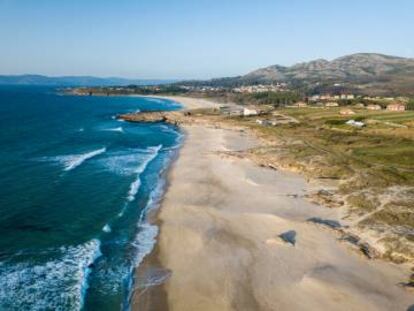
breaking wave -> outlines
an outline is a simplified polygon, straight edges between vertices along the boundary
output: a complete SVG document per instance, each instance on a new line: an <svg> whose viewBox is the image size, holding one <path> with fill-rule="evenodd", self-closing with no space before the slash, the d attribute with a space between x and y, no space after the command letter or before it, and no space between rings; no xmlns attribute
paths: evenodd
<svg viewBox="0 0 414 311"><path fill-rule="evenodd" d="M148 101L157 103L161 103L161 104L165 102L165 100L157 98L148 97L144 98Z"/></svg>
<svg viewBox="0 0 414 311"><path fill-rule="evenodd" d="M148 157L135 169L135 173L137 174L137 178L131 183L128 193L127 199L130 203L131 202L135 199L135 197L138 192L141 182L140 176L144 171L150 162L154 159L155 159L162 147L162 145L158 145L160 146L153 147L149 147L146 149L146 153L148 153Z"/></svg>
<svg viewBox="0 0 414 311"><path fill-rule="evenodd" d="M132 242L132 246L134 246L136 250L136 253L133 264L135 268L140 265L145 256L149 254L152 250L156 242L156 238L159 230L157 226L147 223L143 223L138 226L139 231L134 241Z"/></svg>
<svg viewBox="0 0 414 311"><path fill-rule="evenodd" d="M83 307L85 293L88 287L88 276L93 262L101 255L100 250L100 242L95 239L81 245L75 246L62 247L51 252L60 254L57 258L41 263L20 263L0 262L0 310L79 310Z"/></svg>
<svg viewBox="0 0 414 311"><path fill-rule="evenodd" d="M89 152L81 154L71 155L59 156L54 158L54 160L58 161L64 165L64 171L69 171L74 169L79 166L84 162L96 156L106 152L106 148L103 148Z"/></svg>
<svg viewBox="0 0 414 311"><path fill-rule="evenodd" d="M121 127L115 127L117 128L113 128L105 129L105 131L118 132L123 133L124 131L125 130Z"/></svg>

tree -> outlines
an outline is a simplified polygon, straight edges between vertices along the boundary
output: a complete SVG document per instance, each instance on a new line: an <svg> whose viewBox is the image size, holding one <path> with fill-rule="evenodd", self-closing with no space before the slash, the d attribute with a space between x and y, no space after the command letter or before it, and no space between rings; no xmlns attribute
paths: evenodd
<svg viewBox="0 0 414 311"><path fill-rule="evenodd" d="M408 102L406 108L408 110L414 110L414 98L411 98Z"/></svg>

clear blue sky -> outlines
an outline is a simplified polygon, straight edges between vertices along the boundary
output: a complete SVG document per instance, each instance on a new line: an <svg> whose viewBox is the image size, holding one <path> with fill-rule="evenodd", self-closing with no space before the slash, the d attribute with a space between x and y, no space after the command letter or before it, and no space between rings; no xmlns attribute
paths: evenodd
<svg viewBox="0 0 414 311"><path fill-rule="evenodd" d="M328 0L174 0L0 0L0 74L37 73L51 75L81 75L118 76L140 78L207 78L243 74L256 68L274 64L288 65L317 58L330 59L354 52L377 52L414 58L414 0L348 0L344 1Z"/></svg>

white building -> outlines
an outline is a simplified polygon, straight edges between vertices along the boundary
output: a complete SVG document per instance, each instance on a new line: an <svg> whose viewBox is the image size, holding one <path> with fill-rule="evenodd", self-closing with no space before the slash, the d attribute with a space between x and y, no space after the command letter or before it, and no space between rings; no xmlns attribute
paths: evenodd
<svg viewBox="0 0 414 311"><path fill-rule="evenodd" d="M244 108L243 111L243 116L252 116L257 115L259 114L257 110L252 108Z"/></svg>
<svg viewBox="0 0 414 311"><path fill-rule="evenodd" d="M352 125L350 126L358 127L360 128L365 126L366 125L362 122L353 120L350 120L345 123L348 125Z"/></svg>

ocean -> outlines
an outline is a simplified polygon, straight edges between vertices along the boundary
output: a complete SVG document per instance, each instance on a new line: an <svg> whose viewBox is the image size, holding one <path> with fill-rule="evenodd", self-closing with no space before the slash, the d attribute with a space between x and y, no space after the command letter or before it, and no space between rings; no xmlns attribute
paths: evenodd
<svg viewBox="0 0 414 311"><path fill-rule="evenodd" d="M128 310L133 281L134 269L152 249L158 232L158 227L146 222L146 211L156 207L164 189L164 173L180 144L182 135L176 127L164 124L142 124L122 122L115 118L116 114L140 111L180 109L180 105L169 100L136 97L74 96L60 94L56 89L44 87L0 86L0 310Z"/></svg>

